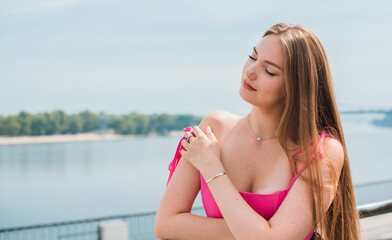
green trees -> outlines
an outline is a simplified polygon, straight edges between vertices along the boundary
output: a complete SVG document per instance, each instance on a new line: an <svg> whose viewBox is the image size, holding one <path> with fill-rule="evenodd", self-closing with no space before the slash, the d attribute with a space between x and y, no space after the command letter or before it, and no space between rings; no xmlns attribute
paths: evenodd
<svg viewBox="0 0 392 240"><path fill-rule="evenodd" d="M66 120L67 116L65 112L61 111L52 111L54 112L46 113L45 114L47 120L46 131L47 136L48 135L59 134L67 133L66 126Z"/></svg>
<svg viewBox="0 0 392 240"><path fill-rule="evenodd" d="M67 129L69 133L75 134L78 133L83 132L83 121L80 115L76 114L71 114L73 115L68 116L66 120L66 124L65 129Z"/></svg>
<svg viewBox="0 0 392 240"><path fill-rule="evenodd" d="M117 134L147 134L152 132L163 135L173 130L181 130L187 126L191 126L198 125L202 118L197 116L189 115L179 115L157 114L147 115L139 114L134 112L130 114L118 116L113 116L108 126L110 128L114 129Z"/></svg>
<svg viewBox="0 0 392 240"><path fill-rule="evenodd" d="M18 115L0 116L0 135L7 136L31 136L61 134L72 134L90 132L92 131L112 129L118 134L148 134L152 132L163 135L172 130L181 130L188 126L198 125L202 118L188 114L184 115L154 114L150 115L140 114L135 112L118 116L110 115L106 115L103 113L95 114L87 110L76 114L67 114L60 110L56 111L34 114L30 114L25 111L21 111Z"/></svg>
<svg viewBox="0 0 392 240"><path fill-rule="evenodd" d="M95 130L97 130L99 125L99 120L98 115L92 113L86 110L86 111L80 113L79 116L80 116L82 132L89 132Z"/></svg>
<svg viewBox="0 0 392 240"><path fill-rule="evenodd" d="M4 118L2 116L1 121L0 129L1 135L17 136L20 132L21 126L16 116L8 116Z"/></svg>
<svg viewBox="0 0 392 240"><path fill-rule="evenodd" d="M30 135L31 133L31 118L30 114L24 111L21 111L17 117L17 120L20 126L18 135Z"/></svg>
<svg viewBox="0 0 392 240"><path fill-rule="evenodd" d="M40 114L32 115L31 120L31 135L36 136L42 135L46 135L46 131L47 119L45 115L46 114L38 113Z"/></svg>

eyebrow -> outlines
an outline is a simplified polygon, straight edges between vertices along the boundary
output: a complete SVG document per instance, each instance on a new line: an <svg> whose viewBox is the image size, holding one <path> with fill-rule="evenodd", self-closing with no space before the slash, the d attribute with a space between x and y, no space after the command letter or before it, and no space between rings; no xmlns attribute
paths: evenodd
<svg viewBox="0 0 392 240"><path fill-rule="evenodd" d="M265 62L276 67L281 70L282 70L280 66L268 60L264 60ZM258 54L255 47L253 47L253 49L256 54L257 56Z"/></svg>

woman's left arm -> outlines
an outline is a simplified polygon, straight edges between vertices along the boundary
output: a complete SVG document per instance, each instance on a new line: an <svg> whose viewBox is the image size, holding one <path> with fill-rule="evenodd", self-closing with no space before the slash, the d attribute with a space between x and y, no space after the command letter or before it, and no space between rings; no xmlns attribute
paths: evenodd
<svg viewBox="0 0 392 240"><path fill-rule="evenodd" d="M295 182L277 211L272 218L268 221L254 211L242 197L227 175L222 175L207 184L226 222L234 237L238 240L267 239L272 240L277 239L304 240L313 229L311 210L310 196L308 196L306 183L299 178ZM199 139L188 143L184 140L183 144L186 151L182 150L182 156L189 160L201 173L206 180L225 170L220 160L220 154L216 149L216 139L213 133L207 131L206 135L196 126L192 129ZM344 158L342 147L338 141L332 139L325 142L325 150L329 158L322 161L331 161L335 167L338 180L340 173ZM327 198L328 202L323 209L325 213L332 202L334 195L333 189L326 189L323 193ZM321 164L321 172L323 178L330 179L329 169L325 164Z"/></svg>

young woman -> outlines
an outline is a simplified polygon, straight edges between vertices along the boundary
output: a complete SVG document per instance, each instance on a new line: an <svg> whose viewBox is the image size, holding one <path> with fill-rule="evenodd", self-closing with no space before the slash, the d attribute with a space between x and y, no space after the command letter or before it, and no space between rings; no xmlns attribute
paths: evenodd
<svg viewBox="0 0 392 240"><path fill-rule="evenodd" d="M242 98L253 106L248 116L240 116L219 110L211 112L201 121L200 125L184 129L185 133L178 146L175 157L170 165L171 172L166 189L157 212L154 229L156 237L160 239L236 239L253 240L296 239L353 240L360 239L360 226L343 132L334 96L328 61L319 39L309 30L303 26L282 23L273 26L267 30L260 41L254 46L251 54L244 64L239 93ZM195 198L200 190L207 217L200 216L190 213Z"/></svg>

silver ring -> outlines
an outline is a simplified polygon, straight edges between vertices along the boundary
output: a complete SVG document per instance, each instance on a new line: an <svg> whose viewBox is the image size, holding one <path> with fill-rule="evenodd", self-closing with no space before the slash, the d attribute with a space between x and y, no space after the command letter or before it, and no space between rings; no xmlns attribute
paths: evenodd
<svg viewBox="0 0 392 240"><path fill-rule="evenodd" d="M187 142L190 143L190 138L194 136L191 135L187 137L185 137Z"/></svg>

